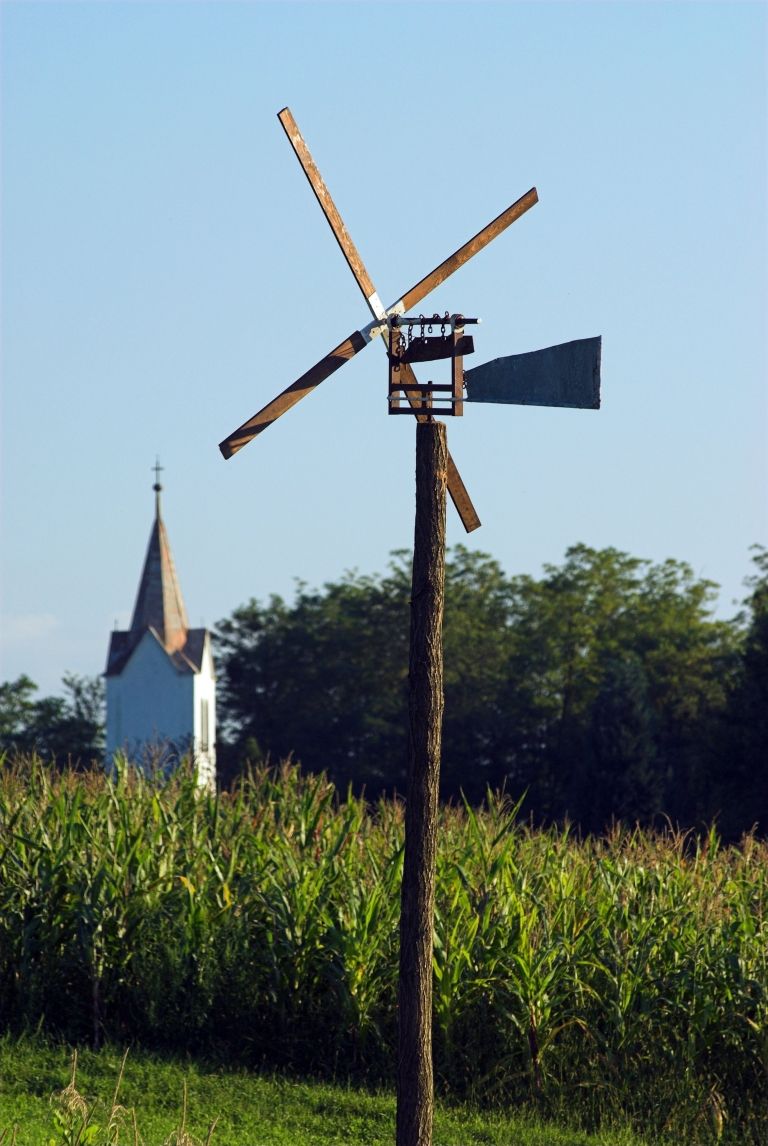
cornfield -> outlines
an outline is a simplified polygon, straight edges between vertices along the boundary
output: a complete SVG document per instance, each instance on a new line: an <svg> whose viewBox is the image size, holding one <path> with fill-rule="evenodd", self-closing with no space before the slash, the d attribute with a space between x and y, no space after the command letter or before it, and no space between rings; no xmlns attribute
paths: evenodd
<svg viewBox="0 0 768 1146"><path fill-rule="evenodd" d="M324 776L304 775L295 764L254 771L227 793L201 794L190 774L146 778L126 764L114 774L58 772L30 758L0 767L0 1025L9 1032L42 1028L73 1043L111 1041L216 1056L261 1067L386 1084L392 1075L397 1015L397 936L403 831L403 805L340 797ZM616 829L602 838L577 839L566 829L537 829L520 822L509 798L490 794L483 809L451 805L441 809L434 967L434 1069L443 1094L477 1102L525 1106L578 1121L587 1130L617 1117L670 1142L768 1142L768 844L749 835L739 847L722 848L714 830L701 836Z"/></svg>

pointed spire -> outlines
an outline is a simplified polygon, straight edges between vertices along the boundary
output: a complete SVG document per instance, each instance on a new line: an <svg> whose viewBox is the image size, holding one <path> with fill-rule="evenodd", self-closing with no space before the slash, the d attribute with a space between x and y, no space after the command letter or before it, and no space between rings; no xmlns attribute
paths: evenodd
<svg viewBox="0 0 768 1146"><path fill-rule="evenodd" d="M189 625L161 512L160 494L163 490L158 478L162 469L158 459L154 467L155 517L150 537L131 624L131 634L134 642L147 629L153 629L168 653L174 653L186 644Z"/></svg>

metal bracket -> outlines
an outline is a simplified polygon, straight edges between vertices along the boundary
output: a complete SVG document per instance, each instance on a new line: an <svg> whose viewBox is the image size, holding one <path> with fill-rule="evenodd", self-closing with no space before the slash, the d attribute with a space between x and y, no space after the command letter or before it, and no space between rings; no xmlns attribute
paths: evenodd
<svg viewBox="0 0 768 1146"><path fill-rule="evenodd" d="M388 410L389 414L442 414L448 416L463 416L464 355L474 352L473 338L464 334L464 324L476 324L481 320L456 314L442 320L437 316L427 319L423 317L390 316L388 347L389 369ZM451 359L451 381L447 384L429 382L424 385L407 381L404 366L413 362L433 361ZM435 336L420 335L408 341L403 337L403 327L435 325L439 322L442 327L450 326L450 332ZM408 397L408 406L400 405L402 397Z"/></svg>

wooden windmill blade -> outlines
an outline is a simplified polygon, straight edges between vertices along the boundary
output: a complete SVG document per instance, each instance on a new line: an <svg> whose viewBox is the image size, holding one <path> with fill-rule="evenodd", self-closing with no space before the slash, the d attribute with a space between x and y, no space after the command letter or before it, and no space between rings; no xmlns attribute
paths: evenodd
<svg viewBox="0 0 768 1146"><path fill-rule="evenodd" d="M371 338L366 339L363 332L357 331L352 334L241 426L218 444L225 459L230 458L299 401L362 349Z"/></svg>
<svg viewBox="0 0 768 1146"><path fill-rule="evenodd" d="M413 308L429 293L443 283L446 279L478 253L539 201L535 186L507 208L431 272L406 292L401 301L387 313L397 313L395 307L403 309L399 313L405 313Z"/></svg>
<svg viewBox="0 0 768 1146"><path fill-rule="evenodd" d="M354 243L349 234L319 170L289 108L285 107L278 114L278 118L324 214L354 277L375 319L385 319L386 312Z"/></svg>

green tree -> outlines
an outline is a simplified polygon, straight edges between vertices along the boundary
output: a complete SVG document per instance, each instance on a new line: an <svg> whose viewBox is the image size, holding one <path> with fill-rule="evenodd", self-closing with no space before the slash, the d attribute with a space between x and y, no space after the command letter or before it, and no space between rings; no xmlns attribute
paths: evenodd
<svg viewBox="0 0 768 1146"><path fill-rule="evenodd" d="M102 757L104 741L104 686L101 677L91 678L66 673L62 682L65 695L36 698L37 687L28 676L22 675L14 681L0 684L0 751L19 753L36 753L48 759L86 763Z"/></svg>
<svg viewBox="0 0 768 1146"><path fill-rule="evenodd" d="M756 824L762 833L768 832L768 549L755 545L753 560L757 571L745 581L751 590L739 619L743 630L741 654L730 697L725 734L721 741L715 787L718 813L722 830L728 836L735 836Z"/></svg>
<svg viewBox="0 0 768 1146"><path fill-rule="evenodd" d="M34 696L38 686L24 673L14 681L7 681L0 684L0 748L5 751L16 749L27 750L27 730L34 722L36 710Z"/></svg>
<svg viewBox="0 0 768 1146"><path fill-rule="evenodd" d="M515 625L517 640L509 675L510 689L522 691L518 701L510 694L510 704L524 737L516 770L531 792L531 800L538 813L547 817L578 816L583 809L582 790L583 762L587 749L592 707L599 695L606 664L627 654L637 635L625 621L633 607L644 562L613 549L595 550L581 544L568 548L563 566L545 565L543 579L518 578Z"/></svg>
<svg viewBox="0 0 768 1146"><path fill-rule="evenodd" d="M536 720L527 739L529 758L526 764L533 803L541 813L559 818L568 815L594 827L595 796L590 768L596 759L595 738L601 741L602 767L607 767L605 736L601 731L609 707L615 724L623 705L630 727L642 724L646 741L652 732L654 743L643 751L645 779L636 790L637 798L627 803L627 782L620 770L639 763L620 753L613 758L614 781L603 785L625 794L613 802L612 814L645 821L662 812L689 822L698 814L697 802L712 725L722 718L728 695L728 677L733 668L736 637L733 625L712 620L716 585L695 578L687 564L671 560L655 565L612 549L596 550L579 544L569 549L562 567L546 566L541 581L520 583L518 630L521 638L511 679L529 677L528 690L534 689L533 706L527 705Z"/></svg>
<svg viewBox="0 0 768 1146"><path fill-rule="evenodd" d="M274 596L265 607L253 599L219 624L217 631L217 653L223 733L229 736L236 754L243 758L254 743L275 760L294 754L309 770L327 770L341 787L371 785L376 795L383 786L404 786L406 733L403 718L408 658L408 575L402 555L395 555L387 575L379 580L352 573L314 593L301 583L293 606Z"/></svg>
<svg viewBox="0 0 768 1146"><path fill-rule="evenodd" d="M460 789L472 800L482 799L488 786L496 786L508 774L510 762L510 714L504 702L504 689L513 643L513 598L510 584L497 561L487 555L456 546L447 560L444 628L445 692L441 785L444 796L456 796Z"/></svg>
<svg viewBox="0 0 768 1146"><path fill-rule="evenodd" d="M665 778L658 766L657 719L650 702L648 674L637 653L629 652L620 657L609 657L602 669L599 690L590 712L589 733L578 773L579 782L574 814L584 830L601 831L612 818L648 821L665 810Z"/></svg>

